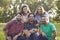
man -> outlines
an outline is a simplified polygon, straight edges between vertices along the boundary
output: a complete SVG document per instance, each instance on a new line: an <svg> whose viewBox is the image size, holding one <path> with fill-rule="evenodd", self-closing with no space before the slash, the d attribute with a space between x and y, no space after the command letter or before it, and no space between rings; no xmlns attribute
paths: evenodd
<svg viewBox="0 0 60 40"><path fill-rule="evenodd" d="M54 25L55 24L53 24L49 22L49 18L45 16L43 16L41 21L42 23L40 26L41 31L42 29L42 34L45 34L43 36L47 37L48 40L55 40L56 36L56 29Z"/></svg>
<svg viewBox="0 0 60 40"><path fill-rule="evenodd" d="M25 23L24 32L27 38L26 40L38 40L37 36L38 38L38 35L36 34L38 30L38 27L36 26L36 22L34 22L34 14L32 13L31 12L28 16L28 21L29 22Z"/></svg>
<svg viewBox="0 0 60 40"><path fill-rule="evenodd" d="M16 18L16 20L12 20L7 23L3 30L4 30L6 36L6 40L13 40L15 36L19 34L20 35L21 35L24 27L24 23L22 21L22 16L20 15L19 14Z"/></svg>

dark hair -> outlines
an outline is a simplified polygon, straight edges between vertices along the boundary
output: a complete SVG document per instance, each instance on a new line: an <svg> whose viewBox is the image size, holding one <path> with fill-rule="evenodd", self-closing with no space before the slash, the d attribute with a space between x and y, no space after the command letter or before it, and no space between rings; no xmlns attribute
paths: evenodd
<svg viewBox="0 0 60 40"><path fill-rule="evenodd" d="M31 14L33 14L35 17L34 13L30 13L29 13L28 17L30 17Z"/></svg>

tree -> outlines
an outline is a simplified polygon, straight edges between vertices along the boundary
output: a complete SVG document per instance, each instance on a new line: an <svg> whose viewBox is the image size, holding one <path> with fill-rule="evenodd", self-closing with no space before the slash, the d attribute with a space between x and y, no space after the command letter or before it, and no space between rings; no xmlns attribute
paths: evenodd
<svg viewBox="0 0 60 40"><path fill-rule="evenodd" d="M40 5L44 7L44 8L47 12L56 6L53 6L56 4L57 6L58 2L55 3L55 0L0 0L0 18L1 22L6 22L10 20L17 15L17 12L20 11L22 3L23 5L25 1L26 5L27 3L29 7L32 12L34 12L35 11L37 6ZM59 8L57 11L58 13Z"/></svg>
<svg viewBox="0 0 60 40"><path fill-rule="evenodd" d="M58 0L57 2L56 0L57 11L56 9L57 15L54 19L57 23L58 22L60 21L60 0Z"/></svg>

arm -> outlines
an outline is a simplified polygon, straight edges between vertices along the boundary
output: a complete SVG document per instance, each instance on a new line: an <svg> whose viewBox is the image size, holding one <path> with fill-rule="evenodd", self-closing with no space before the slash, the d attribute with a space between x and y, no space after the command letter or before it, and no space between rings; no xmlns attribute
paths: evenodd
<svg viewBox="0 0 60 40"><path fill-rule="evenodd" d="M8 32L8 30L5 30L4 33L6 37L9 35L7 34Z"/></svg>
<svg viewBox="0 0 60 40"><path fill-rule="evenodd" d="M38 29L36 28L34 28L28 31L31 33L34 33L38 31Z"/></svg>
<svg viewBox="0 0 60 40"><path fill-rule="evenodd" d="M38 23L35 25L37 26L37 30L39 35L42 34L42 30L40 28Z"/></svg>
<svg viewBox="0 0 60 40"><path fill-rule="evenodd" d="M53 31L52 40L55 40L56 35L57 35L56 31Z"/></svg>
<svg viewBox="0 0 60 40"><path fill-rule="evenodd" d="M24 28L23 33L28 37L31 35L30 30L29 32L26 28L25 30Z"/></svg>
<svg viewBox="0 0 60 40"><path fill-rule="evenodd" d="M55 25L53 24L51 25L52 35L52 40L55 40L57 34Z"/></svg>
<svg viewBox="0 0 60 40"><path fill-rule="evenodd" d="M11 22L10 20L5 26L3 29L5 35L7 39L9 39L11 38L7 36L10 35L8 33L12 23Z"/></svg>
<svg viewBox="0 0 60 40"><path fill-rule="evenodd" d="M22 35L24 33L20 33L18 34L12 38L14 39L12 40L16 40L18 36Z"/></svg>

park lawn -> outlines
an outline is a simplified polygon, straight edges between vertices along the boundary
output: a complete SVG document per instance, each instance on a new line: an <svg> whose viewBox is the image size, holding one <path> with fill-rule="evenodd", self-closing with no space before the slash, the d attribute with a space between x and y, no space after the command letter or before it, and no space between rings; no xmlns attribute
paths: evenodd
<svg viewBox="0 0 60 40"><path fill-rule="evenodd" d="M3 30L3 26L4 28L5 23L0 23L0 40L5 40L5 36ZM57 40L60 40L60 23L54 23L56 27L57 31Z"/></svg>

